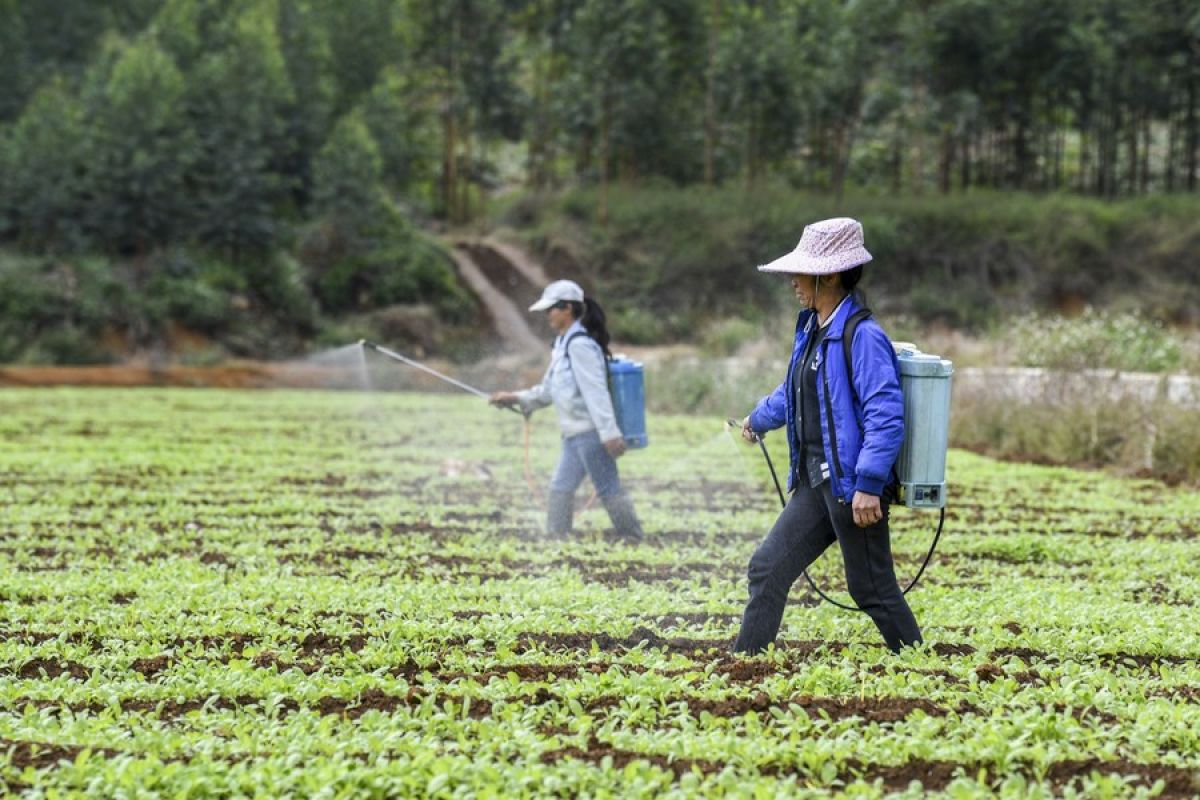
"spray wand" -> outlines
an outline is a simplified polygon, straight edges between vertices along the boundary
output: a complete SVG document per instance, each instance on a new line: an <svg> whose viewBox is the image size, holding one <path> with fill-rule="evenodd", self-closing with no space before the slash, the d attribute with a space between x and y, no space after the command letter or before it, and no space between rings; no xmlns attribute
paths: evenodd
<svg viewBox="0 0 1200 800"><path fill-rule="evenodd" d="M387 348L365 339L360 339L359 344L391 359L420 370L469 393L486 400L490 397L487 393L465 383L450 377L430 367ZM505 406L513 411L527 417L521 410L511 406Z"/></svg>
<svg viewBox="0 0 1200 800"><path fill-rule="evenodd" d="M415 368L469 393L486 400L491 399L487 393L461 381L457 380L415 360L365 339L359 339L360 346L371 349L388 358L408 366ZM524 467L525 479L533 495L540 498L540 493L532 475L530 451L531 423L530 412L511 406L501 406L520 414L524 419Z"/></svg>

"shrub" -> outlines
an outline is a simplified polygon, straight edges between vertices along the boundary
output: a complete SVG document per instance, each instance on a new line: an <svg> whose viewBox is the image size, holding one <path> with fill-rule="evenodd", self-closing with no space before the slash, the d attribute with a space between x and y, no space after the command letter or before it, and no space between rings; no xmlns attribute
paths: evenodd
<svg viewBox="0 0 1200 800"><path fill-rule="evenodd" d="M1125 371L1168 372L1178 368L1182 362L1182 349L1170 331L1161 324L1132 315L1101 312L1090 309L1079 317L1073 318L1026 315L1015 318L1008 336L1016 363L1023 365L1070 370L1105 368Z"/></svg>
<svg viewBox="0 0 1200 800"><path fill-rule="evenodd" d="M971 397L968 401L956 396L951 416L951 445L975 450L996 457L1056 464L1101 467L1121 473L1154 477L1172 482L1200 480L1200 433L1195 426L1195 411L1163 401L1132 405L1130 400L1114 401L1089 399L1066 403L1042 402L1014 403L1010 398Z"/></svg>

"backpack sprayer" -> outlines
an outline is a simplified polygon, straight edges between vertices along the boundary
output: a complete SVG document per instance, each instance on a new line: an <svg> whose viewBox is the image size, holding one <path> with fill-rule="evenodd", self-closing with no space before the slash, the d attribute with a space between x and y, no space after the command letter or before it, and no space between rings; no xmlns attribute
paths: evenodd
<svg viewBox="0 0 1200 800"><path fill-rule="evenodd" d="M912 509L939 509L939 521L929 550L915 576L903 591L905 595L916 586L934 553L944 526L946 497L945 471L948 440L952 362L935 355L922 353L913 344L896 345L903 401L905 436L896 466L900 502ZM776 472L762 436L755 436L772 477L781 506L786 506L786 500ZM824 593L804 569L803 575L811 588L824 600L844 610L863 611L867 608L840 603ZM853 328L848 326L846 334L847 350L853 337ZM730 419L726 422L733 427L740 427L738 420Z"/></svg>

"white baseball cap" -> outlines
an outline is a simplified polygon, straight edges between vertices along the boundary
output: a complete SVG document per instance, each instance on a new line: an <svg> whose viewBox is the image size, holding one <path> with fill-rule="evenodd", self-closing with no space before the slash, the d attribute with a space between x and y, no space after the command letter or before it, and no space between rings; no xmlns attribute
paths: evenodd
<svg viewBox="0 0 1200 800"><path fill-rule="evenodd" d="M528 308L532 312L546 310L555 304L562 301L579 302L584 302L584 293L582 288L576 283L570 280L559 280L551 283L545 288L540 299Z"/></svg>

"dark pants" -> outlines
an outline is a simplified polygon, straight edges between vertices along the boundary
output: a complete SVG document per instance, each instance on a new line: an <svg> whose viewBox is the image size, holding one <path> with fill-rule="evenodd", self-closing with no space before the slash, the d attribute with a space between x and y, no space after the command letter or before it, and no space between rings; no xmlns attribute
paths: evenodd
<svg viewBox="0 0 1200 800"><path fill-rule="evenodd" d="M801 573L835 541L839 544L844 561L848 590L856 605L864 609L876 624L889 648L896 652L902 646L921 642L921 634L915 619L898 585L891 553L886 502L881 521L867 528L860 528L854 523L851 505L840 503L832 496L831 484L827 481L815 489L803 485L795 491L769 533L753 554L748 567L749 596L735 650L752 654L760 652L774 641L780 627L788 592Z"/></svg>

